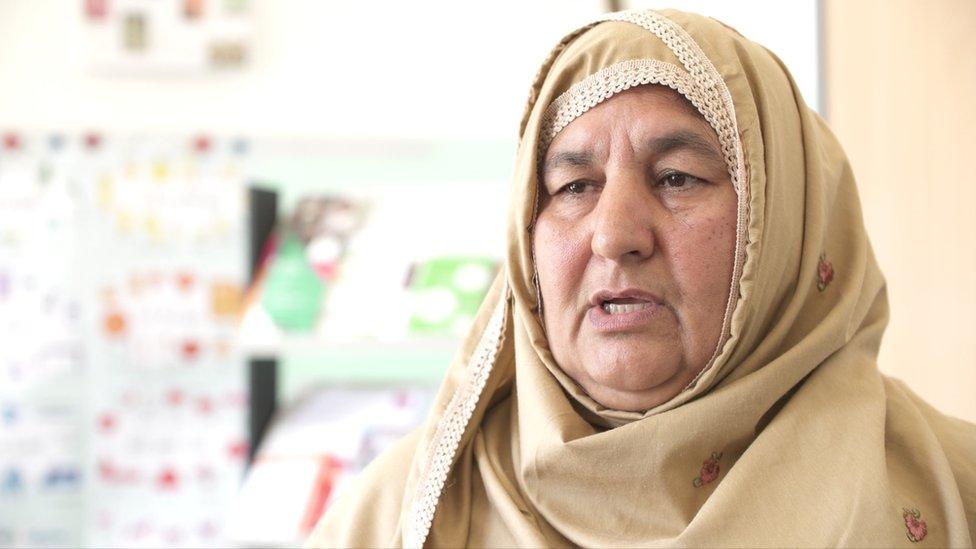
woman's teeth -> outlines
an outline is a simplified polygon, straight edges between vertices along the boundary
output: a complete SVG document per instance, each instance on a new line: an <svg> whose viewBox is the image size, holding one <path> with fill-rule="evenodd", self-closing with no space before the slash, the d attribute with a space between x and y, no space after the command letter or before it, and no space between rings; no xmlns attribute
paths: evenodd
<svg viewBox="0 0 976 549"><path fill-rule="evenodd" d="M606 302L602 305L603 310L610 314L619 314L635 312L651 307L651 303L647 302L628 304L621 304Z"/></svg>

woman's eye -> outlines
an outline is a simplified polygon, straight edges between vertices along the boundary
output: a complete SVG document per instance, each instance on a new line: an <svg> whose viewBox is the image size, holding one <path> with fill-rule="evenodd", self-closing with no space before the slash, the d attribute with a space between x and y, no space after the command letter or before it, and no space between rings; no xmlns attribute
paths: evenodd
<svg viewBox="0 0 976 549"><path fill-rule="evenodd" d="M579 194L585 192L587 184L581 181L575 181L565 185L564 189L571 194Z"/></svg>
<svg viewBox="0 0 976 549"><path fill-rule="evenodd" d="M688 186L698 181L698 178L681 172L672 172L663 176L659 183L659 186L671 188L680 188Z"/></svg>
<svg viewBox="0 0 976 549"><path fill-rule="evenodd" d="M567 184L560 189L560 192L564 192L572 195L581 194L585 193L591 184L587 181L577 180L579 181L574 181Z"/></svg>

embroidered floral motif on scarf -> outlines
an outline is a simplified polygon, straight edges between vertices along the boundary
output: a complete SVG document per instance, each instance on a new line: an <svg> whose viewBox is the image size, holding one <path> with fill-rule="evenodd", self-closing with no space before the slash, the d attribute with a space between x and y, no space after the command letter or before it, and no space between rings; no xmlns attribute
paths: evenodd
<svg viewBox="0 0 976 549"><path fill-rule="evenodd" d="M703 463L699 476L694 479L693 486L698 487L711 482L719 476L721 470L718 462L722 458L722 453L712 453L711 457L705 460Z"/></svg>
<svg viewBox="0 0 976 549"><path fill-rule="evenodd" d="M827 259L825 254L821 254L818 264L818 281L817 286L819 291L823 292L833 279L834 273L832 262Z"/></svg>
<svg viewBox="0 0 976 549"><path fill-rule="evenodd" d="M912 509L903 509L903 516L907 530L906 535L911 542L918 542L925 538L927 534L927 525L925 521L921 519L920 512L916 507Z"/></svg>

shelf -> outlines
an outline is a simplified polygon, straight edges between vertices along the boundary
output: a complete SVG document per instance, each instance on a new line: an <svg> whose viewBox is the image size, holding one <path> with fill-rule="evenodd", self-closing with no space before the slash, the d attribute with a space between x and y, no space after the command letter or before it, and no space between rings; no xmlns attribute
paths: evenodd
<svg viewBox="0 0 976 549"><path fill-rule="evenodd" d="M371 339L335 341L312 335L283 335L274 341L254 342L241 341L241 348L245 354L254 357L280 357L294 355L315 355L340 353L367 354L379 351L392 351L408 354L416 354L453 352L462 341L455 338L424 336L400 340L383 340Z"/></svg>
<svg viewBox="0 0 976 549"><path fill-rule="evenodd" d="M320 382L347 382L352 383L375 382L436 384L443 376L460 344L459 340L446 338L420 338L402 341L387 342L370 340L358 341L328 342L316 337L291 335L282 337L279 342L249 345L242 344L243 352L251 359L278 360L284 373L289 377L312 378Z"/></svg>

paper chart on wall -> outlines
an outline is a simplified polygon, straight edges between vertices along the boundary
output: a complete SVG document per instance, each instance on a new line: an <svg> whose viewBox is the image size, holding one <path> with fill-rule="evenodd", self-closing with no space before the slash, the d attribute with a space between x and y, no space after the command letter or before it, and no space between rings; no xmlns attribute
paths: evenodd
<svg viewBox="0 0 976 549"><path fill-rule="evenodd" d="M175 376L151 376L141 385L123 379L102 387L103 397L96 406L90 427L94 432L88 471L92 476L91 498L88 510L91 543L96 546L119 547L190 546L219 546L223 545L224 511L237 492L247 452L247 443L241 419L246 410L246 400L242 391L238 372L238 380L228 375L233 372L212 372Z"/></svg>
<svg viewBox="0 0 976 549"><path fill-rule="evenodd" d="M3 336L0 348L0 546L66 546L80 541L84 526L80 513L84 500L84 441L79 435L83 421L85 394L80 389L89 367L82 340L81 283L77 279L63 276L76 264L79 216L76 185L67 175L66 157L46 155L42 158L25 149L21 140L5 136L3 150L0 154L0 332Z"/></svg>
<svg viewBox="0 0 976 549"><path fill-rule="evenodd" d="M197 137L154 138L89 134L84 136L5 136L0 156L0 329L5 335L0 356L0 547L98 546L107 547L192 546L224 546L222 514L238 488L247 451L245 427L246 399L242 359L233 337L245 279L243 148L237 142Z"/></svg>
<svg viewBox="0 0 976 549"><path fill-rule="evenodd" d="M105 143L85 167L87 204L91 215L88 231L93 236L90 254L102 259L90 271L92 294L89 306L93 363L92 381L103 394L89 416L91 434L87 464L91 477L91 501L99 503L88 506L89 542L95 545L117 547L222 546L223 511L236 493L247 454L245 384L241 353L236 349L234 336L245 277L244 170L241 148L226 140L136 138Z"/></svg>

